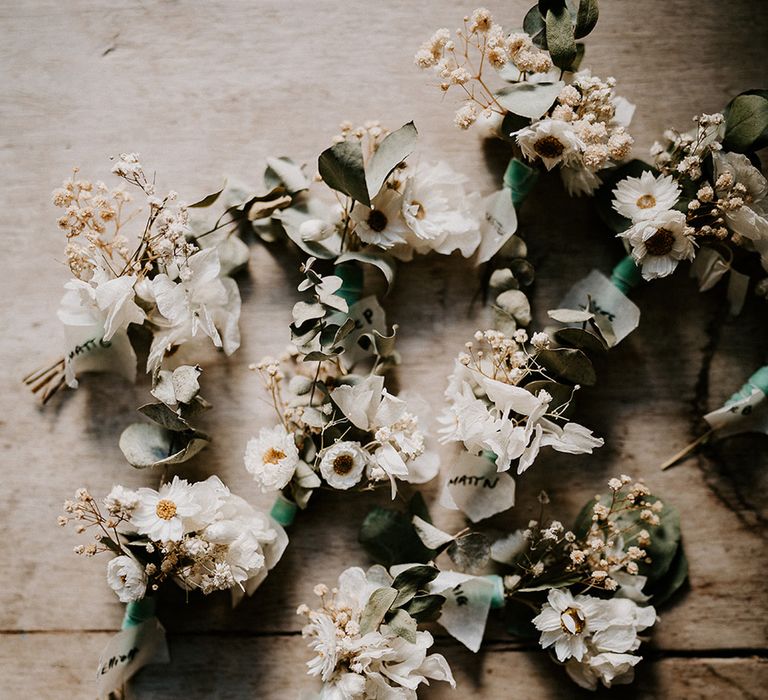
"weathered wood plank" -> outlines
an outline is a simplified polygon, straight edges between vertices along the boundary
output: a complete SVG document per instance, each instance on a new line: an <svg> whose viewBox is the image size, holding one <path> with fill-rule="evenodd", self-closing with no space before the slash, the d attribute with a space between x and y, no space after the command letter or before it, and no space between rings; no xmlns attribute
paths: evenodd
<svg viewBox="0 0 768 700"><path fill-rule="evenodd" d="M38 668L38 679L13 673L10 697L88 697L93 666L106 635L78 633L117 627L122 611L103 580L103 561L83 562L68 552L76 540L53 525L62 500L81 484L102 493L117 481L136 486L154 483L157 475L135 472L122 461L116 438L147 394L145 381L135 388L108 378L87 378L82 389L41 412L17 379L56 351L55 310L66 275L48 193L75 163L87 174L107 173L107 157L118 150L139 150L163 183L191 199L217 185L223 172L257 183L265 155L281 153L308 160L328 143L340 120L381 118L394 127L414 117L421 133L424 159L444 158L466 171L484 193L495 188L504 154L482 152L478 135L453 130L450 109L412 64L411 52L436 26L453 26L472 7L464 2L387 3L369 1L333 7L302 0L289 5L275 2L144 3L8 2L1 7L0 144L3 155L0 236L6 244L6 273L1 276L5 412L0 427L4 452L0 520L7 545L0 557L0 630L62 630L58 635L1 635L3 668ZM519 508L487 524L501 531L529 520L531 498L543 487L551 493L553 514L567 522L607 478L621 471L641 476L680 509L691 568L691 589L663 614L652 643L661 651L764 648L767 568L763 536L766 500L765 438L732 440L662 475L655 466L697 433L701 411L718 406L764 358L768 340L761 303L750 301L743 315L716 332L722 312L718 291L699 296L681 276L638 291L642 327L599 365L599 385L580 396L580 420L606 437L606 446L593 457L546 456L519 482ZM762 83L767 56L768 15L746 0L727 4L647 0L641 3L603 3L601 23L589 43L588 63L596 73L616 76L622 93L638 104L633 131L640 157L665 126L685 127L695 111L716 111L734 93ZM297 631L294 610L319 579L330 583L344 566L366 563L356 540L356 526L371 505L386 503L386 494L363 497L322 496L295 525L290 552L256 598L232 613L224 596L186 604L171 594L161 613L171 632L221 632L221 636L175 636L174 666L146 674L137 687L144 696L201 696L212 686L220 697L242 697L254 679L209 669L184 677L200 658L215 658L221 669L236 669L247 656L286 698L307 681L285 668L300 669L305 650L296 638L244 639L237 634ZM210 354L203 392L216 405L205 424L217 441L181 473L196 478L218 472L237 492L267 506L242 469L241 456L247 438L271 417L247 364L283 348L294 290L296 259L286 252L255 247L249 275L243 277L243 348L230 362ZM402 268L396 292L386 302L391 320L400 323L404 363L397 373L399 383L439 406L451 358L488 315L469 303L477 289L475 272L463 260L430 258ZM575 280L595 266L607 272L620 254L585 202L565 199L555 182L545 182L522 216L538 278L533 299L538 324ZM766 675L763 661L679 659L655 661L641 677L636 697L748 697L759 695ZM573 689L540 655L496 651L486 655L478 697L515 689L521 697L572 697ZM476 659L452 649L459 676L477 667ZM530 2L505 3L502 20L519 18ZM455 515L434 509L439 525L461 524ZM500 626L491 624L489 639L506 639ZM35 657L55 661L43 669Z"/></svg>

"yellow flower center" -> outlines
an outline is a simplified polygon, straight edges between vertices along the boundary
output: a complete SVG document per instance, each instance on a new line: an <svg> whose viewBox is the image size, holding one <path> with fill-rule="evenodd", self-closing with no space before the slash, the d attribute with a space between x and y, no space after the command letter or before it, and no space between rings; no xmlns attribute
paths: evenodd
<svg viewBox="0 0 768 700"><path fill-rule="evenodd" d="M278 449L274 448L270 448L263 454L263 462L267 464L277 465L280 461L286 457L286 454L282 451Z"/></svg>
<svg viewBox="0 0 768 700"><path fill-rule="evenodd" d="M547 135L537 140L534 144L533 148L536 153L543 158L557 158L561 156L565 149L565 147L560 140L553 136Z"/></svg>
<svg viewBox="0 0 768 700"><path fill-rule="evenodd" d="M573 635L579 635L584 629L586 622L582 612L578 608L569 607L560 615L560 624L561 628L566 634Z"/></svg>
<svg viewBox="0 0 768 700"><path fill-rule="evenodd" d="M158 517L164 520L171 520L176 515L177 509L176 505L174 502L167 499L162 499L157 502L156 509L156 513Z"/></svg>
<svg viewBox="0 0 768 700"><path fill-rule="evenodd" d="M648 209L656 206L657 202L654 196L650 194L645 194L637 199L636 204L638 208L643 209Z"/></svg>
<svg viewBox="0 0 768 700"><path fill-rule="evenodd" d="M381 211L376 209L372 209L368 217L367 222L371 229L376 232L381 232L386 228L388 221L387 216Z"/></svg>
<svg viewBox="0 0 768 700"><path fill-rule="evenodd" d="M333 469L335 473L341 476L348 474L352 469L354 465L354 460L352 456L348 454L341 454L334 459L333 464Z"/></svg>
<svg viewBox="0 0 768 700"><path fill-rule="evenodd" d="M672 250L675 240L674 233L665 228L659 228L654 235L644 242L646 249L650 255L659 256L667 255Z"/></svg>

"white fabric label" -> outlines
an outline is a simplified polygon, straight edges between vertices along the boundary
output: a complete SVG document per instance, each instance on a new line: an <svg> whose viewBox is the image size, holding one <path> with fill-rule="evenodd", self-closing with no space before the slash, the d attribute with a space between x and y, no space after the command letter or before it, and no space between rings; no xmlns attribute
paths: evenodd
<svg viewBox="0 0 768 700"><path fill-rule="evenodd" d="M478 651L482 641L495 587L494 581L481 577L468 577L463 581L451 588L440 591L435 591L446 597L438 623L452 636L474 652Z"/></svg>
<svg viewBox="0 0 768 700"><path fill-rule="evenodd" d="M124 684L145 665L157 663L166 663L170 661L164 629L156 617L152 617L141 624L121 631L111 639L100 656L96 681L99 700L106 700L110 694L121 689Z"/></svg>
<svg viewBox="0 0 768 700"><path fill-rule="evenodd" d="M587 309L589 296L593 305L589 310L606 318L611 324L616 338L610 345L616 345L639 325L640 309L620 291L607 277L597 270L592 270L589 275L578 282L572 287L560 303L558 308Z"/></svg>
<svg viewBox="0 0 768 700"><path fill-rule="evenodd" d="M477 265L486 262L497 253L502 246L513 236L517 229L517 216L509 188L504 188L487 197L484 201L485 211L484 219L480 227L481 239L477 255Z"/></svg>
<svg viewBox="0 0 768 700"><path fill-rule="evenodd" d="M355 328L344 341L346 351L340 356L342 363L347 371L366 356L366 351L358 345L357 341L363 334L377 331L383 335L387 335L386 314L375 296L371 295L362 299L351 306L346 314L334 314L327 320L342 324L346 318L351 318L355 323Z"/></svg>
<svg viewBox="0 0 768 700"><path fill-rule="evenodd" d="M104 330L102 325L65 325L65 362L67 370L67 384L73 388L77 386L76 377L85 372L111 372L121 376L135 383L137 358L129 340L126 330L118 330L108 342L103 340Z"/></svg>
<svg viewBox="0 0 768 700"><path fill-rule="evenodd" d="M737 434L749 432L759 432L768 434L768 404L765 400L767 396L760 390L755 388L750 396L724 406L703 416L713 430L717 431L717 437L722 438Z"/></svg>

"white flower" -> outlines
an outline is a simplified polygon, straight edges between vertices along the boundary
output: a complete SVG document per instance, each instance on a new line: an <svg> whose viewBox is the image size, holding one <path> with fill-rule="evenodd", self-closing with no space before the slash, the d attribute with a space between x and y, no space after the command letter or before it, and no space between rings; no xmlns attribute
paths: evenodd
<svg viewBox="0 0 768 700"><path fill-rule="evenodd" d="M480 213L481 198L478 192L466 193L465 186L468 180L465 176L454 171L443 161L435 165L420 164L414 173L407 178L402 201L402 210L404 218L412 232L408 237L407 245L419 253L426 253L432 250L442 254L449 254L457 248L464 257L471 257L480 242Z"/></svg>
<svg viewBox="0 0 768 700"><path fill-rule="evenodd" d="M525 157L532 161L540 158L548 171L560 164L566 164L578 155L580 149L583 145L571 125L565 121L547 118L535 123L516 132L516 139Z"/></svg>
<svg viewBox="0 0 768 700"><path fill-rule="evenodd" d="M367 573L358 568L347 569L340 575L338 586L330 596L323 586L323 606L318 610L310 610L304 605L299 612L307 615L308 623L301 631L315 655L308 663L308 675L321 677L323 688L320 697L324 700L360 700L369 699L416 700L418 686L430 679L447 681L455 688L455 682L446 660L439 654L426 654L434 641L432 635L424 631L416 631L414 643L397 636L385 623L364 635L360 633L361 615L372 593L383 586L390 586L394 578L381 567L373 567Z"/></svg>
<svg viewBox="0 0 768 700"><path fill-rule="evenodd" d="M540 644L545 649L554 645L557 658L561 663L572 657L580 662L587 650L586 641L589 636L603 625L602 612L599 599L583 595L574 596L566 589L550 589L547 601L540 612L532 621L537 630L541 631Z"/></svg>
<svg viewBox="0 0 768 700"><path fill-rule="evenodd" d="M671 209L677 202L681 192L681 188L674 180L671 175L664 175L655 176L649 171L645 171L638 177L628 177L620 181L613 191L613 207L618 213L636 223L654 218L660 213Z"/></svg>
<svg viewBox="0 0 768 700"><path fill-rule="evenodd" d="M669 210L658 213L654 218L640 221L618 236L628 241L633 259L642 269L642 277L648 280L664 277L672 273L680 260L692 260L695 254L694 244L686 232L686 217L681 211Z"/></svg>
<svg viewBox="0 0 768 700"><path fill-rule="evenodd" d="M358 483L362 477L367 461L366 453L357 442L347 441L342 441L336 443L325 451L320 462L320 471L323 477L330 486L336 489L346 490Z"/></svg>
<svg viewBox="0 0 768 700"><path fill-rule="evenodd" d="M158 274L141 290L150 301L154 301L158 312L151 319L158 328L154 336L148 360L148 370L156 369L169 349L189 341L202 334L209 337L216 347L222 347L227 355L231 354L239 347L240 337L238 325L241 301L237 285L231 278L220 278L220 265L217 248L208 248L197 252L188 258L186 266L179 271L179 281L164 273Z"/></svg>
<svg viewBox="0 0 768 700"><path fill-rule="evenodd" d="M151 539L157 541L179 541L185 532L189 531L190 518L200 512L200 505L194 501L192 488L186 480L174 475L173 482L162 485L158 491L148 488L140 488L137 492L139 501L131 516L131 522L136 528L139 534L146 534Z"/></svg>
<svg viewBox="0 0 768 700"><path fill-rule="evenodd" d="M147 578L143 567L135 560L129 556L121 555L110 560L107 567L107 580L109 585L116 594L121 602L125 603L134 602L142 599L146 593Z"/></svg>
<svg viewBox="0 0 768 700"><path fill-rule="evenodd" d="M573 681L585 689L595 690L599 680L608 688L615 684L630 684L634 679L634 666L642 660L641 656L630 654L602 653L597 654L587 653L580 663L571 658L566 664L566 671Z"/></svg>
<svg viewBox="0 0 768 700"><path fill-rule="evenodd" d="M260 487L262 492L277 491L286 486L290 481L299 463L299 455L293 433L288 433L283 425L278 425L271 429L261 428L258 437L251 438L247 444L244 460L245 467Z"/></svg>
<svg viewBox="0 0 768 700"><path fill-rule="evenodd" d="M358 202L353 209L350 216L355 223L355 232L362 241L386 250L396 245L406 243L409 229L402 215L402 196L393 189L386 187L371 201L371 208Z"/></svg>
<svg viewBox="0 0 768 700"><path fill-rule="evenodd" d="M139 496L137 492L126 488L120 485L115 485L110 492L104 499L104 503L107 509L111 513L115 513L124 512L128 513L134 509L138 504L139 500Z"/></svg>

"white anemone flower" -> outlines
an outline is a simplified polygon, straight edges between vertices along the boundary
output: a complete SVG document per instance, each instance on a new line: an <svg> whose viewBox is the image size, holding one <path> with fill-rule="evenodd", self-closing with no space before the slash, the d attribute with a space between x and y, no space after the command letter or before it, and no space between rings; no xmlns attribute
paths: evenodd
<svg viewBox="0 0 768 700"><path fill-rule="evenodd" d="M403 198L401 194L391 188L385 187L380 193L371 200L371 207L357 203L351 212L350 217L355 223L354 231L362 242L387 250L397 245L407 243L409 229L402 215Z"/></svg>
<svg viewBox="0 0 768 700"><path fill-rule="evenodd" d="M142 599L146 593L147 578L143 567L134 559L128 556L120 555L110 560L107 567L107 581L110 587L117 595L120 601L124 603L134 602Z"/></svg>
<svg viewBox="0 0 768 700"><path fill-rule="evenodd" d="M361 479L367 463L367 455L358 442L346 441L340 441L333 445L324 452L319 466L321 474L328 484L335 489L346 490L357 484Z"/></svg>
<svg viewBox="0 0 768 700"><path fill-rule="evenodd" d="M200 511L200 505L195 501L192 488L186 480L174 476L172 482L162 485L158 491L148 488L138 488L138 503L132 513L130 520L140 534L144 534L154 541L179 541L186 532L190 531L190 519Z"/></svg>
<svg viewBox="0 0 768 700"><path fill-rule="evenodd" d="M677 202L681 193L681 188L674 180L671 175L664 175L654 176L652 172L646 171L638 177L628 177L620 181L613 191L613 208L621 215L631 220L633 224L654 218L662 212L672 209Z"/></svg>
<svg viewBox="0 0 768 700"><path fill-rule="evenodd" d="M516 139L525 157L532 161L541 159L547 170L561 164L567 164L571 160L577 157L583 145L571 124L562 120L546 118L516 132Z"/></svg>
<svg viewBox="0 0 768 700"><path fill-rule="evenodd" d="M148 370L154 370L159 366L166 352L174 346L181 345L201 336L208 336L215 346L222 348L227 355L233 354L240 344L239 322L241 300L237 284L229 277L220 277L221 268L217 248L206 248L195 253L187 259L186 264L180 271L178 280L164 273L158 274L146 285L142 286L142 293L157 305L157 314L151 319L157 327L149 353Z"/></svg>
<svg viewBox="0 0 768 700"><path fill-rule="evenodd" d="M404 218L413 233L408 238L408 246L419 253L427 253L432 250L442 254L449 254L457 248L464 257L469 257L476 251L481 239L481 198L478 192L467 193L465 186L468 181L466 176L455 171L444 161L433 165L419 164L414 173L407 178L402 199L402 210Z"/></svg>
<svg viewBox="0 0 768 700"><path fill-rule="evenodd" d="M271 429L262 428L257 437L251 438L247 444L244 459L246 470L251 474L263 493L280 490L290 482L298 465L300 460L293 433L288 433L284 426L280 424Z"/></svg>
<svg viewBox="0 0 768 700"><path fill-rule="evenodd" d="M651 219L640 221L618 236L627 240L631 248L632 257L641 268L643 279L650 280L664 277L674 272L680 260L693 260L695 253L695 248L691 239L686 233L686 217L682 212L675 210L662 211Z"/></svg>

